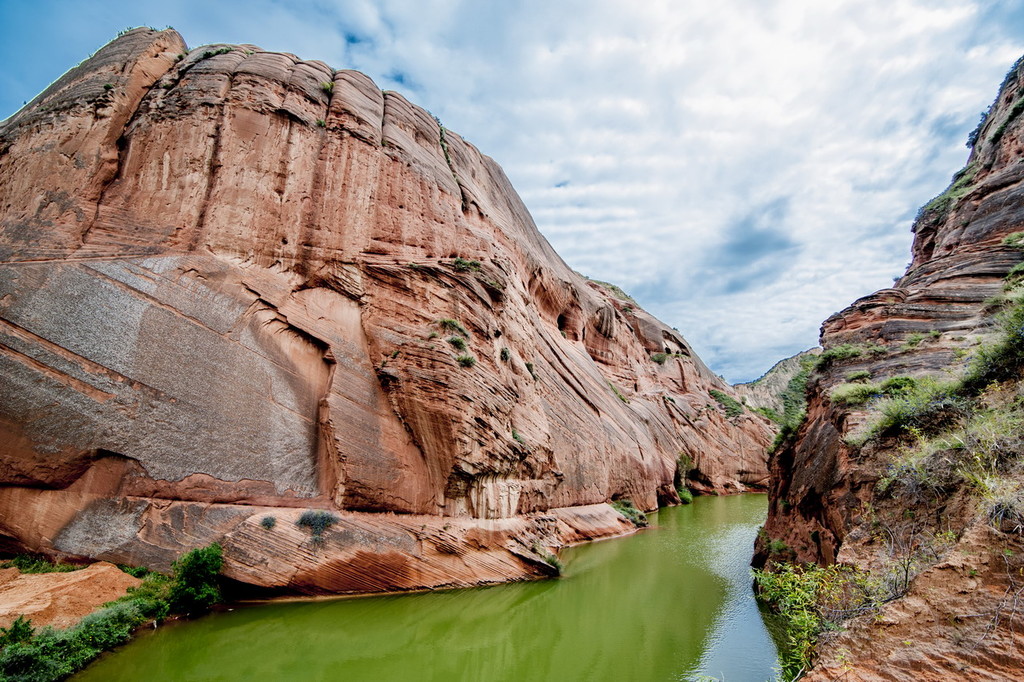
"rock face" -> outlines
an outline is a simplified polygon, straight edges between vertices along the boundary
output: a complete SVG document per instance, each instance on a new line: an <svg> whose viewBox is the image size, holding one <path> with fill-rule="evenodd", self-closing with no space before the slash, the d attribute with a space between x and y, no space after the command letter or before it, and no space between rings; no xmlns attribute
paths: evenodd
<svg viewBox="0 0 1024 682"><path fill-rule="evenodd" d="M781 415L784 411L784 404L782 396L791 380L802 370L802 362L807 358L821 354L821 348L813 348L780 361L773 366L761 377L751 382L737 384L732 387L743 399L746 405L753 408L765 408Z"/></svg>
<svg viewBox="0 0 1024 682"><path fill-rule="evenodd" d="M730 390L704 366L677 332L569 269L545 241L499 166L397 93L381 91L365 75L249 46L209 46L190 51L176 32L136 29L118 38L71 71L0 127L0 484L0 529L9 546L165 568L179 551L217 539L225 544L227 575L254 585L301 591L364 591L502 580L545 571L535 548L627 531L606 502L624 497L647 509L676 502L679 478L702 491L733 492L766 485L767 424L752 414L729 420L707 390ZM293 523L303 508L333 509L341 519L316 544ZM677 472L681 454L694 464L689 472ZM258 522L269 515L280 521L268 531Z"/></svg>
<svg viewBox="0 0 1024 682"><path fill-rule="evenodd" d="M905 275L891 287L859 300L823 323L820 339L827 352L847 344L871 351L836 361L810 378L806 419L794 441L771 457L771 507L756 563L774 558L768 539L798 561L849 564L882 573L898 564L907 566L909 576L920 572L904 597L882 607L878 613L855 620L848 630L822 643L820 664L806 679L882 680L1019 679L1021 632L1016 602L1021 593L1014 575L1019 561L1009 559L1024 549L1019 532L999 532L979 510L977 495L964 486L936 493L918 490L916 498L894 493L885 478L893 461L915 443L913 437L873 439L861 447L854 443L872 416L867 407L850 407L828 399L834 388L859 374L877 382L900 375L946 378L963 372L973 349L995 331L993 298L1001 294L1007 272L1021 261L1021 251L1002 242L1007 235L1024 229L1024 98L1024 74L1019 62L1011 71L979 134L966 168L956 175L949 189L923 208L914 226L913 260ZM956 467L951 463L936 475L951 477ZM1020 391L1012 381L998 391Z"/></svg>

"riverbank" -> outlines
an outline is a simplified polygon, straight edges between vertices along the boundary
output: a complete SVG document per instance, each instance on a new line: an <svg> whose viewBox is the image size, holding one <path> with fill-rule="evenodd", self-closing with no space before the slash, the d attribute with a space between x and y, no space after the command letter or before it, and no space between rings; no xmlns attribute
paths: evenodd
<svg viewBox="0 0 1024 682"><path fill-rule="evenodd" d="M776 652L757 611L747 566L767 502L763 495L697 498L694 505L664 509L652 516L652 529L610 542L590 543L562 550L563 578L466 589L327 600L277 602L217 612L203 619L141 632L132 645L102 657L76 677L75 681L249 679L253 680L362 679L475 680L568 679L693 679L702 673L730 680L771 679Z"/></svg>

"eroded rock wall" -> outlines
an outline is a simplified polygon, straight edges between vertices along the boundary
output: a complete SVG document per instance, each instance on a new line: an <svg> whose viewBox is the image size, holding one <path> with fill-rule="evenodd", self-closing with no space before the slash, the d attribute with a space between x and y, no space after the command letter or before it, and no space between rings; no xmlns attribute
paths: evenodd
<svg viewBox="0 0 1024 682"><path fill-rule="evenodd" d="M545 241L499 166L396 92L381 92L367 76L247 45L213 45L189 51L178 33L135 28L69 72L0 128L0 528L10 544L43 551L162 566L179 550L217 539L226 541L229 574L253 584L309 590L392 589L513 577L540 569L505 548L542 538L549 544L627 530L605 517L596 531L552 533L560 508L586 509L625 497L646 509L674 501L679 455L695 463L688 484L699 490L730 493L766 485L769 428L750 413L730 421L707 390L730 390L704 366L677 332L569 269ZM501 566L438 569L432 577L405 569L392 583L339 582L314 568L295 578L294 547L256 535L250 550L230 551L270 509L293 527L290 508L323 508L345 513L343 524L363 524L356 512L373 512L372 531L331 535L336 541L312 548L322 567L358 550L372 558L393 543L406 558L423 555L417 525L442 532L451 516L468 529L500 521ZM487 555L488 542L474 540L448 557ZM362 556L362 575L375 572L373 561ZM650 360L652 353L672 354L663 365ZM261 578L266 563L287 566Z"/></svg>
<svg viewBox="0 0 1024 682"><path fill-rule="evenodd" d="M828 564L838 562L874 570L879 577L903 561L910 576L924 570L909 586L907 595L852 623L848 632L824 637L819 665L806 679L890 680L1009 679L1019 677L1019 625L1011 602L1019 597L1010 558L1024 547L1018 532L999 532L978 510L977 494L965 489L909 498L892 494L883 478L892 471L892 462L914 444L914 437L872 439L860 446L857 439L875 416L869 405L851 406L828 398L836 387L861 374L876 383L897 376L946 380L962 375L973 352L998 330L994 320L1008 271L1021 261L1021 251L1002 242L1009 235L1024 229L1024 98L1024 76L1019 61L1009 74L974 146L966 168L955 176L949 189L923 208L914 225L913 261L895 285L859 300L822 323L821 342L827 352L845 345L863 350L859 355L830 363L812 375L808 389L807 417L794 441L771 457L770 511L755 563L781 559ZM952 476L953 463L942 476Z"/></svg>

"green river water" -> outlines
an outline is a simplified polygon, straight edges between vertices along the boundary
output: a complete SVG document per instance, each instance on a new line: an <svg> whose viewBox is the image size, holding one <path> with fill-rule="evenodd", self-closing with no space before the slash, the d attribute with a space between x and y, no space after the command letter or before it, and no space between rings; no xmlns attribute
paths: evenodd
<svg viewBox="0 0 1024 682"><path fill-rule="evenodd" d="M666 509L651 517L654 528L629 537L572 548L561 553L566 571L561 579L462 590L323 601L275 603L220 612L194 621L143 632L131 643L106 655L73 679L77 682L160 681L297 681L302 680L496 682L693 680L705 674L729 682L761 682L773 678L777 653L753 598L749 566L755 534L766 516L765 495L697 498L693 505Z"/></svg>

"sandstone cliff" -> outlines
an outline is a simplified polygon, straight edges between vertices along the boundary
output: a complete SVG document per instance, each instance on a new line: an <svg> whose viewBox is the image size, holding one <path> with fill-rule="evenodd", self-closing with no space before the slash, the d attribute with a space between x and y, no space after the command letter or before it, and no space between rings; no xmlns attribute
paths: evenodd
<svg viewBox="0 0 1024 682"><path fill-rule="evenodd" d="M1017 519L1022 460L1019 357L1001 374L981 371L995 355L993 343L1019 344L1020 329L1007 329L997 313L1002 306L1020 306L1019 281L1005 276L1023 259L1016 233L1024 229L1024 73L1017 62L979 132L966 168L956 175L949 189L923 208L916 222L912 264L895 285L860 300L824 322L820 335L825 358L809 381L807 417L794 440L771 457L771 508L756 563L790 560L848 564L869 571L888 601L849 623L849 631L823 639L820 662L806 679L882 680L1015 679L1021 678L1020 555L1024 548Z"/></svg>
<svg viewBox="0 0 1024 682"><path fill-rule="evenodd" d="M777 362L764 375L753 381L734 385L733 388L748 407L769 410L780 416L786 411L783 396L788 386L795 376L802 371L803 363L809 358L819 355L821 348L813 348Z"/></svg>
<svg viewBox="0 0 1024 682"><path fill-rule="evenodd" d="M735 492L766 485L767 424L749 412L730 419L708 390L729 391L674 330L570 270L546 242L498 165L396 92L381 92L367 76L247 45L212 45L190 51L175 31L132 30L96 52L0 127L0 530L8 546L163 568L182 550L218 539L225 547L226 575L252 585L299 591L360 591L496 581L545 572L541 548L629 530L607 502L626 497L645 509L677 502L676 482L707 492ZM294 523L309 507L334 511L340 519L316 539Z"/></svg>

